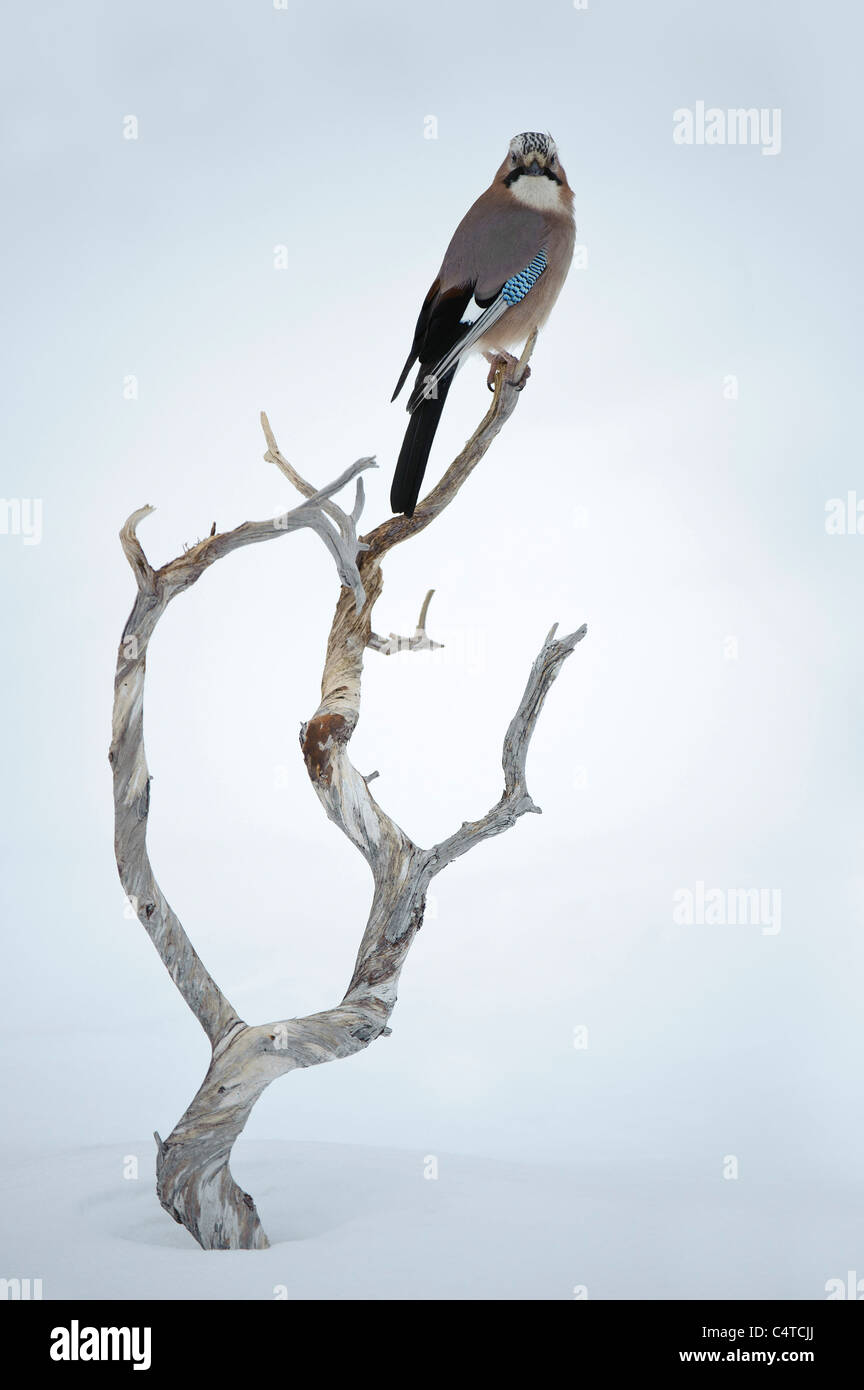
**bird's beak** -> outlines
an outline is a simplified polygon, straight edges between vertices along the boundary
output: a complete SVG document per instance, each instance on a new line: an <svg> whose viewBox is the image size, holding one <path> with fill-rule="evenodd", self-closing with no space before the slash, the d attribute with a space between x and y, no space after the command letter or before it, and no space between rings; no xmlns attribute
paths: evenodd
<svg viewBox="0 0 864 1390"><path fill-rule="evenodd" d="M535 157L530 165L524 167L524 172L532 176L540 175L544 172L536 157Z"/></svg>

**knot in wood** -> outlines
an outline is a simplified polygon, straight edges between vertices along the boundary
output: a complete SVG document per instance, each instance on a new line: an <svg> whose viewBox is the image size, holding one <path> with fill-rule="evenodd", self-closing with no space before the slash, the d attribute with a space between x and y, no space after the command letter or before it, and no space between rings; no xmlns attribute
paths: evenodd
<svg viewBox="0 0 864 1390"><path fill-rule="evenodd" d="M313 717L305 727L301 741L301 746L307 770L312 781L329 787L332 776L332 766L331 757L333 748L337 745L347 743L352 731L352 726L342 714L333 713Z"/></svg>

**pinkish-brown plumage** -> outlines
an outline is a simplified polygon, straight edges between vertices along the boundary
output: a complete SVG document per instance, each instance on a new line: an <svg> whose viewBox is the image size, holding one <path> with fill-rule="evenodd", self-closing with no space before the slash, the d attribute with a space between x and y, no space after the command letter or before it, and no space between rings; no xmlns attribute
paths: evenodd
<svg viewBox="0 0 864 1390"><path fill-rule="evenodd" d="M392 510L413 514L431 446L446 396L458 367L469 352L479 351L490 357L518 346L545 323L561 289L572 259L575 238L573 195L551 137L530 132L515 137L489 188L479 197L457 227L420 313L411 350L393 396L398 395L413 364L419 361L419 373L408 403L411 418L394 475L391 497ZM502 291L529 268L541 252L546 265L517 303L508 303Z"/></svg>

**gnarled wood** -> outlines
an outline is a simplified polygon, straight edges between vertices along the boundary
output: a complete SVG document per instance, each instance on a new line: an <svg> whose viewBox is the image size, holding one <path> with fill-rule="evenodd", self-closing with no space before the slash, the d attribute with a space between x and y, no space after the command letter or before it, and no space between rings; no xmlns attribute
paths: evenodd
<svg viewBox="0 0 864 1390"><path fill-rule="evenodd" d="M519 362L500 368L490 411L437 486L418 504L413 517L392 517L361 539L356 530L363 506L362 471L375 463L362 458L330 486L317 492L281 455L265 415L261 416L268 447L266 454L307 500L275 520L245 524L225 534L212 534L157 571L152 568L137 537L137 526L152 508L135 511L121 530L121 542L139 589L118 653L111 760L114 776L116 858L123 887L173 979L210 1040L212 1055L207 1075L187 1110L166 1140L157 1139L157 1192L163 1207L207 1249L264 1249L268 1244L253 1199L235 1184L228 1167L232 1148L260 1094L273 1079L292 1070L349 1056L388 1032L402 966L422 921L429 882L450 862L482 840L503 831L534 807L525 782L526 752L547 691L586 628L555 641L553 628L533 665L523 697L505 737L502 761L505 785L501 798L486 815L429 849L416 845L371 795L369 782L349 760L350 741L359 719L364 652L394 650L374 634L370 620L383 586L381 563L388 550L423 529L451 502L515 407L532 342ZM363 854L373 873L372 903L348 988L340 1005L317 1014L251 1027L241 1020L202 963L155 880L146 847L150 779L143 744L143 702L147 646L158 619L172 598L195 582L213 562L237 548L302 528L314 529L333 556L342 585L327 645L319 706L301 730L301 749L310 779L328 816ZM332 500L334 493L356 476L358 495L348 514ZM423 605L410 651L432 645L424 630L431 591Z"/></svg>

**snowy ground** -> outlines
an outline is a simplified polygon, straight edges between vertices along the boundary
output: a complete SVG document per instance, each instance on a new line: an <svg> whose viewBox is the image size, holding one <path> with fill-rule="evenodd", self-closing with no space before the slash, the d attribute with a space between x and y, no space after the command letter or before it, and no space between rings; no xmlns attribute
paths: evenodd
<svg viewBox="0 0 864 1390"><path fill-rule="evenodd" d="M141 1158L138 1180L123 1179L124 1150L117 1145L11 1158L3 1164L3 1187L11 1201L4 1214L3 1274L43 1279L43 1298L272 1299L283 1285L289 1298L474 1299L572 1299L577 1285L586 1285L588 1298L825 1298L825 1280L846 1275L849 1250L861 1248L862 1220L846 1191L814 1192L812 1182L767 1188L735 1180L683 1185L670 1171L655 1175L636 1166L618 1171L521 1165L476 1157L438 1155L438 1178L424 1179L425 1154L336 1144L240 1141L233 1166L236 1177L255 1197L273 1248L266 1252L203 1253L159 1207L153 1188L152 1142L135 1146Z"/></svg>

